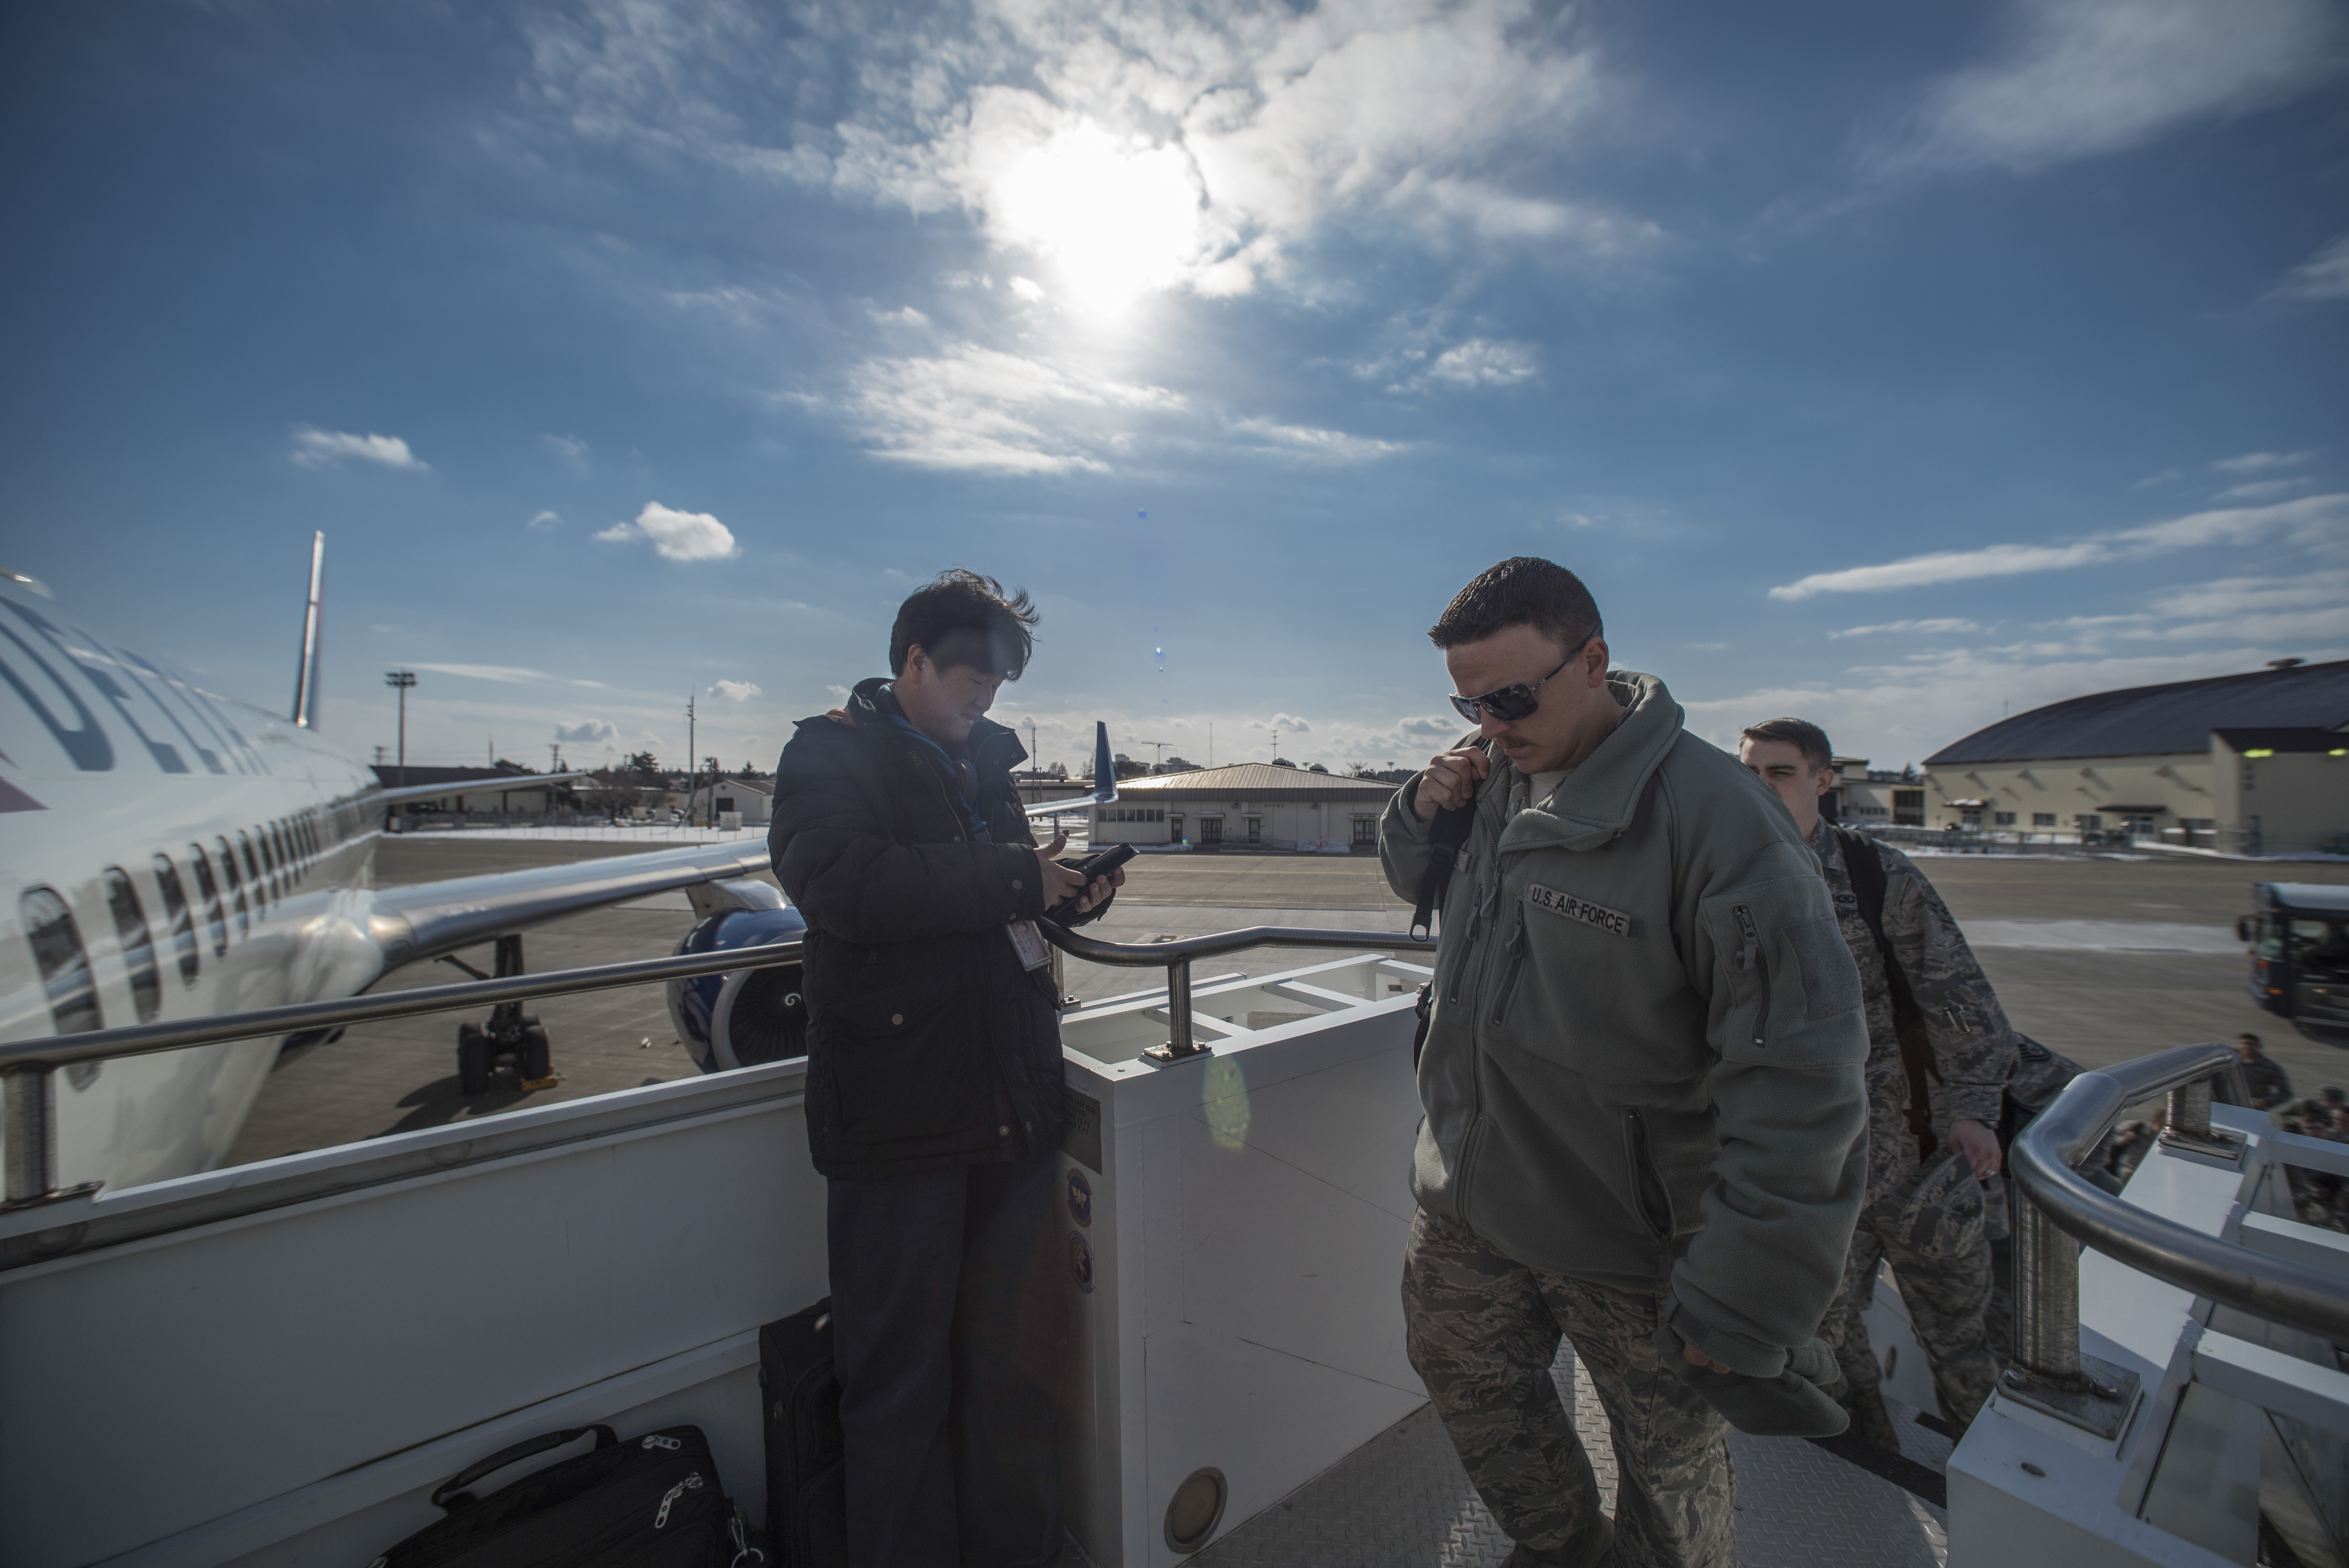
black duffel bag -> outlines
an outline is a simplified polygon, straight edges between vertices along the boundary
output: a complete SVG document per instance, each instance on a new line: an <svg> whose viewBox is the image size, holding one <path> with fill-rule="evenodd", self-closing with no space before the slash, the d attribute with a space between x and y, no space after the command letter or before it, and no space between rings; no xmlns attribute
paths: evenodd
<svg viewBox="0 0 2349 1568"><path fill-rule="evenodd" d="M696 1426L675 1426L621 1444L607 1424L544 1434L501 1450L469 1467L431 1493L431 1501L450 1515L389 1548L370 1568L752 1568L763 1555L749 1544L743 1522L720 1484L707 1441ZM592 1432L597 1442L593 1451L545 1468L478 1499L467 1489L499 1469L571 1442Z"/></svg>

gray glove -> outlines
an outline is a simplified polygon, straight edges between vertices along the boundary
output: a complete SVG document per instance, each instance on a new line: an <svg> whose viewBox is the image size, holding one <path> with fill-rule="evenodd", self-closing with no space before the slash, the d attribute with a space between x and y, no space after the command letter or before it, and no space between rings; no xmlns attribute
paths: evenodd
<svg viewBox="0 0 2349 1568"><path fill-rule="evenodd" d="M1813 1438L1834 1436L1848 1429L1849 1413L1826 1390L1840 1382L1840 1372L1831 1349L1818 1337L1790 1352L1785 1370L1775 1378L1755 1377L1691 1364L1682 1353L1683 1341L1668 1326L1660 1326L1653 1339L1666 1364L1738 1430L1755 1436Z"/></svg>

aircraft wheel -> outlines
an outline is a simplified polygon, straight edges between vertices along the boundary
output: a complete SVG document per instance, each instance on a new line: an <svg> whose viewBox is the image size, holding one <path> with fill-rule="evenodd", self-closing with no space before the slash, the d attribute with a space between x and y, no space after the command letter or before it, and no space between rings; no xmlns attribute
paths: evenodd
<svg viewBox="0 0 2349 1568"><path fill-rule="evenodd" d="M545 1027L533 1022L523 1028L517 1057L521 1078L526 1080L542 1079L551 1075L551 1040Z"/></svg>
<svg viewBox="0 0 2349 1568"><path fill-rule="evenodd" d="M460 1025L458 1034L458 1064L461 1095L471 1098L485 1093L489 1087L492 1069L492 1047L487 1036L476 1024Z"/></svg>

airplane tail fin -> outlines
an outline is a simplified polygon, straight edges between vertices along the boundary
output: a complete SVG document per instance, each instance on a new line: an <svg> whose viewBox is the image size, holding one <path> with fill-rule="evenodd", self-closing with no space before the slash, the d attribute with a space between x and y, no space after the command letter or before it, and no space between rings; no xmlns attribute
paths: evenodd
<svg viewBox="0 0 2349 1568"><path fill-rule="evenodd" d="M1107 735L1105 721L1097 721L1095 755L1093 802L1099 804L1112 803L1117 799L1117 777Z"/></svg>
<svg viewBox="0 0 2349 1568"><path fill-rule="evenodd" d="M293 706L288 718L298 727L316 728L323 575L324 533L316 531L314 535L306 604Z"/></svg>

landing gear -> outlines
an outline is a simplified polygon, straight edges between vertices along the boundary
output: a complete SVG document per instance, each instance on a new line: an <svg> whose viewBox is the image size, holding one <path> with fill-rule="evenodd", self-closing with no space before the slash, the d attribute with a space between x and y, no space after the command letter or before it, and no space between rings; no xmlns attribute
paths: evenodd
<svg viewBox="0 0 2349 1568"><path fill-rule="evenodd" d="M497 1004L485 1026L468 1023L459 1026L457 1052L460 1093L469 1099L487 1092L500 1068L511 1064L518 1087L525 1090L552 1086L551 1037L536 1016L524 1015L519 1003ZM524 974L523 939L518 934L497 937L494 947L494 975L486 975L455 957L443 957L444 961L480 979L518 976Z"/></svg>

